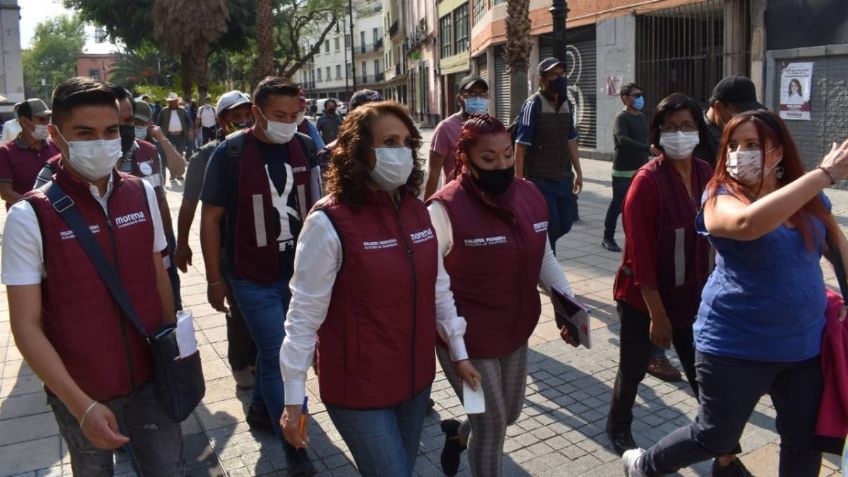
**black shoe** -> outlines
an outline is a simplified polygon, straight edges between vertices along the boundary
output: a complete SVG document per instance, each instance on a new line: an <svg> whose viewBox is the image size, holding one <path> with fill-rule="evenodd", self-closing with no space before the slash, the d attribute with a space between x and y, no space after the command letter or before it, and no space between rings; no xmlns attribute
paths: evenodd
<svg viewBox="0 0 848 477"><path fill-rule="evenodd" d="M288 472L287 475L290 477L309 477L315 475L317 472L307 453L306 449L296 449L291 447L287 447L285 452Z"/></svg>
<svg viewBox="0 0 848 477"><path fill-rule="evenodd" d="M457 474L460 462L460 454L467 448L459 444L459 434L460 422L456 420L450 419L441 422L441 428L445 435L445 443L441 455L441 464L444 474L448 476L453 476Z"/></svg>
<svg viewBox="0 0 848 477"><path fill-rule="evenodd" d="M615 241L614 239L604 239L601 244L602 248L612 252L621 252L621 249Z"/></svg>
<svg viewBox="0 0 848 477"><path fill-rule="evenodd" d="M264 407L258 408L251 405L246 415L246 421L250 429L254 431L274 434L274 425L267 411Z"/></svg>
<svg viewBox="0 0 848 477"><path fill-rule="evenodd" d="M431 398L430 397L428 401L428 405L427 409L428 411L433 409L435 405L435 403L433 399Z"/></svg>
<svg viewBox="0 0 848 477"><path fill-rule="evenodd" d="M638 447L634 440L630 430L618 432L613 432L608 429L606 432L612 446L614 450L618 455L622 455L625 451L638 448Z"/></svg>
<svg viewBox="0 0 848 477"><path fill-rule="evenodd" d="M719 459L715 458L713 462L712 469L712 477L753 477L753 475L744 465L740 459L736 459L726 466L719 466Z"/></svg>

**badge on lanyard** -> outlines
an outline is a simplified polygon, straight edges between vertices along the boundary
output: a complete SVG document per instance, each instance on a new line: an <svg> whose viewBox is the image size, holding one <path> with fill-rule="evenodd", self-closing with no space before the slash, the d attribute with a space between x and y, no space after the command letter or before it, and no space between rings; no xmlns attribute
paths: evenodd
<svg viewBox="0 0 848 477"><path fill-rule="evenodd" d="M148 163L144 162L139 164L139 169L140 171L143 175L148 176L152 174L153 172L152 166Z"/></svg>

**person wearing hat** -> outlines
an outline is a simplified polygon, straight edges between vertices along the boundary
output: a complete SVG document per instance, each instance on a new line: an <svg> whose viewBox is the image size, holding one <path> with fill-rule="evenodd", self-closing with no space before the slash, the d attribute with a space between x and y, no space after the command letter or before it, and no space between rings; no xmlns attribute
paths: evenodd
<svg viewBox="0 0 848 477"><path fill-rule="evenodd" d="M247 128L252 124L251 108L252 102L242 91L233 90L222 95L219 99L215 108L218 136L205 144L192 155L185 177L183 196L178 216L178 226L175 256L176 266L185 274L192 263L193 252L189 245L189 235L203 186L204 173L210 157L223 139L228 135ZM238 387L245 390L253 388L255 382L253 368L255 364L256 347L238 307L233 301L226 315L228 347L228 358L232 373ZM249 426L273 433L267 413L258 413L251 407L247 416L247 422Z"/></svg>
<svg viewBox="0 0 848 477"><path fill-rule="evenodd" d="M749 110L760 110L767 109L756 99L756 88L752 81L744 76L732 75L724 78L716 84L709 102L709 107L704 114L704 118L707 125L708 132L707 141L697 149L701 157L707 158L709 163L714 166L724 128L729 121L736 115Z"/></svg>
<svg viewBox="0 0 848 477"><path fill-rule="evenodd" d="M157 146L158 151L161 157L164 158L165 166L172 177L180 177L185 173L186 167L186 162L184 156L178 149L168 138L164 131L158 126L154 124L154 116L153 107L148 103L144 101L136 101L133 103L134 115L135 135L136 139L145 140Z"/></svg>
<svg viewBox="0 0 848 477"><path fill-rule="evenodd" d="M200 130L201 136L201 146L206 144L216 138L216 132L217 119L216 108L211 105L211 98L207 95L204 99L204 104L199 108L195 122L196 128Z"/></svg>
<svg viewBox="0 0 848 477"><path fill-rule="evenodd" d="M556 255L556 241L570 231L574 216L576 195L582 190L582 175L577 146L577 134L571 109L566 97L567 73L565 62L551 57L541 61L537 68L541 88L526 100L517 119L515 158L515 175L531 180L545 197L549 210L548 234L552 249Z"/></svg>
<svg viewBox="0 0 848 477"><path fill-rule="evenodd" d="M50 121L51 111L41 99L33 98L20 103L17 108L18 119L22 130L14 140L0 146L0 196L6 203L7 210L25 193L32 190L36 177L43 166L50 158L59 155L59 150L52 142L48 141L48 125Z"/></svg>
<svg viewBox="0 0 848 477"><path fill-rule="evenodd" d="M187 112L184 108L179 106L179 98L176 93L172 92L166 98L168 107L159 112L158 125L165 133L169 140L181 154L185 154L189 143L194 139L194 131L192 123Z"/></svg>
<svg viewBox="0 0 848 477"><path fill-rule="evenodd" d="M428 166L428 176L425 188L424 198L430 197L438 188L440 178L444 178L441 182L446 183L455 177L454 170L456 166L455 153L463 123L472 115L488 113L489 89L487 82L475 75L469 75L462 79L459 86L459 92L455 98L461 110L442 121L436 127L431 143L431 148Z"/></svg>

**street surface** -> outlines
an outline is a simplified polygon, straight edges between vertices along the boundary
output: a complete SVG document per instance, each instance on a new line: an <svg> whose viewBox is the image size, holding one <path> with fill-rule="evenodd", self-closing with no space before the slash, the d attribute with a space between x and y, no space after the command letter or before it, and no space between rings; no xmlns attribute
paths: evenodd
<svg viewBox="0 0 848 477"><path fill-rule="evenodd" d="M560 341L549 300L542 294L543 316L530 341L529 372L525 405L519 421L507 430L505 476L623 476L619 457L609 449L604 427L618 360L618 322L612 298L612 284L621 257L600 247L604 215L611 196L608 162L583 160L585 188L579 199L581 220L557 246L558 256L579 298L592 308L593 350L575 349ZM182 278L182 303L193 311L207 388L203 402L183 425L186 459L192 476L221 476L286 475L281 445L268 435L251 433L244 420L251 393L237 391L226 360L227 345L225 319L207 304L205 272L199 244L199 213L192 230L193 266ZM6 287L2 287L0 303L0 476L71 476L69 457L46 402L41 384L21 358L10 332ZM648 376L641 387L634 411L633 434L638 444L646 448L694 417L698 406L686 383L668 384ZM310 452L322 476L357 476L350 455L319 400L315 375L309 381L312 444ZM775 432L774 411L769 398L764 396L751 417L741 441L744 463L757 476L777 476L778 437ZM463 415L462 406L440 371L431 389L436 405L425 422L416 468L417 476L442 476L438 461L444 438L439 426L440 420ZM827 190L842 229L848 225L848 191ZM168 198L175 224L183 186L171 181ZM838 458L827 455L820 476L838 476ZM709 476L709 462L680 472L685 476ZM117 475L134 475L124 457L118 456ZM470 475L465 456L458 475ZM425 130L425 154L433 130ZM0 227L5 221L5 210L0 206ZM833 272L826 266L826 276L833 283ZM623 245L623 235L619 229L617 240Z"/></svg>

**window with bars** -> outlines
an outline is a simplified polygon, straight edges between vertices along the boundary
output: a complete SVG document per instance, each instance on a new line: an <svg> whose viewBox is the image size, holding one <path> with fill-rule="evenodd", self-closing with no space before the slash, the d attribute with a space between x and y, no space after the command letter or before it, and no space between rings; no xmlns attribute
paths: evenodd
<svg viewBox="0 0 848 477"><path fill-rule="evenodd" d="M452 55L452 28L451 15L449 14L440 19L440 39L442 43L441 46L441 56L444 58L448 57Z"/></svg>
<svg viewBox="0 0 848 477"><path fill-rule="evenodd" d="M467 51L469 46L469 29L468 4L466 3L459 7L453 12L454 20L454 41L455 47L454 54Z"/></svg>

